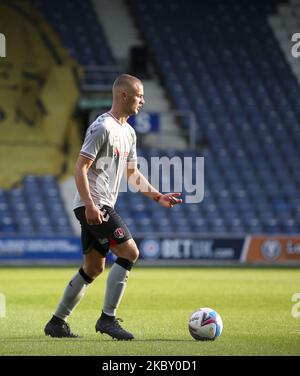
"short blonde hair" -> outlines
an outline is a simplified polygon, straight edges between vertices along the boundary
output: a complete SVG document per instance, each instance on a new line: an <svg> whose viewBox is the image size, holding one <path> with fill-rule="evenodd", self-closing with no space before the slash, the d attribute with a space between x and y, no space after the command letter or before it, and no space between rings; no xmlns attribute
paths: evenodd
<svg viewBox="0 0 300 376"><path fill-rule="evenodd" d="M136 83L142 85L142 81L136 77L128 74L123 74L119 76L118 76L114 82L113 87L113 93L115 93L120 90L132 89Z"/></svg>

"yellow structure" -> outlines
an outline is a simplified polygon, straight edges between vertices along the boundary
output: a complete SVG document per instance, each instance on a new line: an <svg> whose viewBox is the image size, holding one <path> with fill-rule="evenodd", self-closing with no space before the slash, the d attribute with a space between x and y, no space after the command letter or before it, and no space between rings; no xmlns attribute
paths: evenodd
<svg viewBox="0 0 300 376"><path fill-rule="evenodd" d="M32 6L25 0L12 0L0 2L0 32L6 37L6 58L0 58L0 188L10 188L20 183L25 175L30 174L38 175L49 174L59 176L70 168L78 151L79 145L79 139L76 123L71 117L79 97L79 92L76 77L82 76L83 70L71 57L52 28Z"/></svg>

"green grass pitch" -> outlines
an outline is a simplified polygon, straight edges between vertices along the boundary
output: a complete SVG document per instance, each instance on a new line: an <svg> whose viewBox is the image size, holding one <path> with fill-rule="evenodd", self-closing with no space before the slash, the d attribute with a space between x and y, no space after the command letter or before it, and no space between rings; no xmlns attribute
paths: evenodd
<svg viewBox="0 0 300 376"><path fill-rule="evenodd" d="M126 292L118 312L125 328L134 333L136 340L129 342L116 341L105 335L95 333L94 326L101 310L107 271L90 286L86 295L69 320L72 330L81 334L83 338L73 339L53 339L44 335L43 328L55 309L66 284L75 272L77 268L0 268L0 292L6 296L6 317L0 319L0 355L91 355L102 356L123 355L187 356L226 355L300 355L300 342L299 338L300 318L292 317L292 308L295 303L291 301L293 294L300 291L300 274L298 268L213 268L207 267L183 268L147 268L136 266L131 273ZM219 312L223 320L224 327L222 335L216 341L200 342L193 340L188 331L187 324L189 315L199 307L211 307Z"/></svg>

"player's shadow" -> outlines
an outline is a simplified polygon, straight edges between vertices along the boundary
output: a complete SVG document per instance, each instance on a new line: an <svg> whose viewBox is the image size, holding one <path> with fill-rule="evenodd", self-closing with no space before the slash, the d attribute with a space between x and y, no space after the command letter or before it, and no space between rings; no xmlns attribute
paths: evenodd
<svg viewBox="0 0 300 376"><path fill-rule="evenodd" d="M116 342L120 343L121 342L125 343L148 342L184 342L188 343L193 342L193 340L185 339L165 339L161 338L141 339L135 339L132 341L120 341L116 339L106 338L108 339L96 338L92 338L88 339L84 338L55 338L47 337L43 338L37 337L32 336L32 337L3 337L0 336L0 342L16 342L14 341L23 342L30 342L33 340L37 342L46 342L48 343L52 341L56 341L61 342L65 341L76 342L88 342L86 343L95 342L99 343L106 342Z"/></svg>
<svg viewBox="0 0 300 376"><path fill-rule="evenodd" d="M99 339L101 340L94 339L91 341L100 342L112 342L112 341L120 343L121 342L129 343L144 342L184 342L189 343L194 340L184 339L161 339L163 338L139 339L136 338L132 341L120 341L116 339L111 339L107 338L109 339ZM85 341L89 342L92 340L87 340Z"/></svg>

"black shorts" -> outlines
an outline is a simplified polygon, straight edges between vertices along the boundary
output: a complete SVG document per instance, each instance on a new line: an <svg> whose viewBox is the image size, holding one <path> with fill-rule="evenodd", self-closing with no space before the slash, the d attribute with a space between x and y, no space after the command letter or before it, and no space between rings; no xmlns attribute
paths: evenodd
<svg viewBox="0 0 300 376"><path fill-rule="evenodd" d="M104 215L104 221L99 225L89 225L86 220L85 213L85 207L80 207L75 209L74 212L81 225L81 238L83 253L87 253L94 249L100 252L106 258L110 248L117 244L120 244L132 238L131 233L122 219L114 209L105 205L100 209Z"/></svg>

